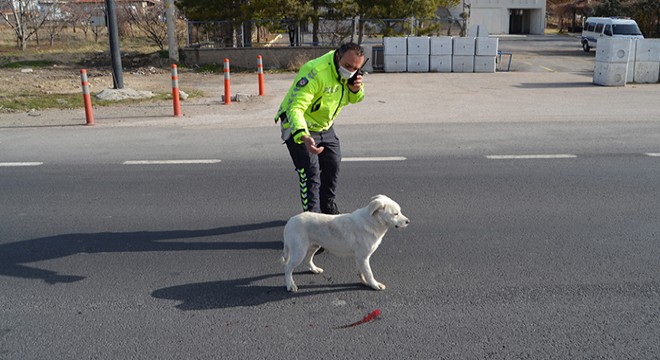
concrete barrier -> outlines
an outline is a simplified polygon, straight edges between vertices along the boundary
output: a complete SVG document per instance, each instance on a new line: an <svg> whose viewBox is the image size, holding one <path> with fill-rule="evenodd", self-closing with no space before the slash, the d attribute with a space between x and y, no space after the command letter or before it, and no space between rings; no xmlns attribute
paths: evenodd
<svg viewBox="0 0 660 360"><path fill-rule="evenodd" d="M452 72L452 55L450 54L448 55L431 55L430 57L429 72Z"/></svg>
<svg viewBox="0 0 660 360"><path fill-rule="evenodd" d="M625 86L627 77L628 67L628 62L618 63L601 62L597 61L595 64L594 71L593 83L598 85L607 86Z"/></svg>
<svg viewBox="0 0 660 360"><path fill-rule="evenodd" d="M593 83L598 85L607 86L625 86L629 75L629 64L631 57L632 39L621 39L605 37L599 39L596 51L596 59L594 67L594 72Z"/></svg>
<svg viewBox="0 0 660 360"><path fill-rule="evenodd" d="M655 83L660 82L660 39L639 39L636 41L635 56L635 62L633 80L636 83Z"/></svg>

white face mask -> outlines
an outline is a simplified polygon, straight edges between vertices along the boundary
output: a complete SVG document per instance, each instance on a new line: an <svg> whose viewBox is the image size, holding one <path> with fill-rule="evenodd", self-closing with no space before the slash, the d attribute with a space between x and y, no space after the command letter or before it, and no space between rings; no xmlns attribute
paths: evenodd
<svg viewBox="0 0 660 360"><path fill-rule="evenodd" d="M345 79L350 79L357 71L352 72L342 66L341 65L338 71L340 76Z"/></svg>

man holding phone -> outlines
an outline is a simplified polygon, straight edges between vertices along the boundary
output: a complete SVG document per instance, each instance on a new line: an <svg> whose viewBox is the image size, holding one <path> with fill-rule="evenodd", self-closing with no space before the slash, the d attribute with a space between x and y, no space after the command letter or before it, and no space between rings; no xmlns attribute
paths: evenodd
<svg viewBox="0 0 660 360"><path fill-rule="evenodd" d="M344 105L361 102L364 96L361 67L365 64L364 51L360 45L351 42L342 45L338 48L308 62L302 66L293 84L280 106L274 121L281 121L282 140L286 144L299 178L301 200L304 211L321 212L329 214L339 214L335 201L341 157L340 142L333 128L334 122Z"/></svg>

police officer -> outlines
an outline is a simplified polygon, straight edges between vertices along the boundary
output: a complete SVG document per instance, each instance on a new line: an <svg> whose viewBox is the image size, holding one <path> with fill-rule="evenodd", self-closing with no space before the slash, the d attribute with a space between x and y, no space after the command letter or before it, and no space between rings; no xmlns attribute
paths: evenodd
<svg viewBox="0 0 660 360"><path fill-rule="evenodd" d="M333 128L334 121L344 106L362 101L364 96L362 80L362 75L359 71L364 62L364 50L360 45L351 42L342 45L338 48L308 62L302 66L293 84L280 106L275 119L281 121L282 139L286 144L299 177L301 202L304 211L321 212L329 214L339 214L335 201L341 159L340 142Z"/></svg>

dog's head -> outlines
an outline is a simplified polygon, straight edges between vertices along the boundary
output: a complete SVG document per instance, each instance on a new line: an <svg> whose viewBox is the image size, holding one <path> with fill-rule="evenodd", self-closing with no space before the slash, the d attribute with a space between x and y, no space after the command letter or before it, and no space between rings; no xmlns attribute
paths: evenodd
<svg viewBox="0 0 660 360"><path fill-rule="evenodd" d="M377 195L372 198L368 206L369 213L373 216L378 216L389 225L398 228L403 228L407 227L410 221L407 217L402 214L400 206L394 201L385 195Z"/></svg>

